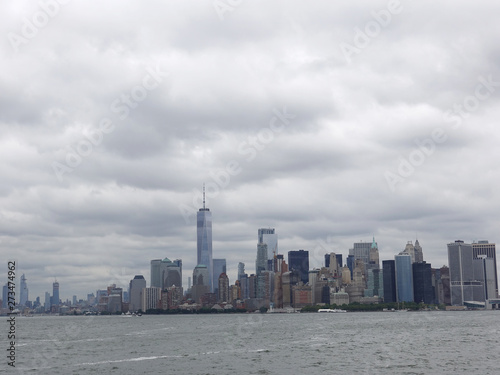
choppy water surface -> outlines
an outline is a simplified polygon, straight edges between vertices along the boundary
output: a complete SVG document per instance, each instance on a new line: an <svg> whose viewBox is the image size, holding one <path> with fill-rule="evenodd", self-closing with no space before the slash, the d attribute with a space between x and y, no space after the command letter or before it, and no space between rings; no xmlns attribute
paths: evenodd
<svg viewBox="0 0 500 375"><path fill-rule="evenodd" d="M405 313L285 314L189 315L126 317L122 316L76 317L45 317L17 318L17 369L26 374L224 374L330 374L336 372L347 374L464 374L473 372L477 374L500 374L500 364L497 360L500 350L500 312L475 311L471 312L409 312ZM8 370L4 359L0 373Z"/></svg>

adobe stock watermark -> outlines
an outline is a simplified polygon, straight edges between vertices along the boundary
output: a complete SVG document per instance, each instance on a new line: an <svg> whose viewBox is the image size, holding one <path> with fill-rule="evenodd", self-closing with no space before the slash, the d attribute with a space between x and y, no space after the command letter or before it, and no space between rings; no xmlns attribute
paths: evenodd
<svg viewBox="0 0 500 375"><path fill-rule="evenodd" d="M26 45L38 35L41 29L45 28L48 25L50 20L54 18L59 14L62 5L66 5L72 0L40 0L38 3L40 8L32 14L31 17L23 17L20 33L10 32L6 35L15 53L18 52L21 45Z"/></svg>
<svg viewBox="0 0 500 375"><path fill-rule="evenodd" d="M257 156L259 152L264 150L274 140L276 135L284 131L286 126L290 124L290 120L294 119L296 115L287 112L286 106L283 110L273 109L274 116L271 119L267 127L263 128L254 136L250 136L238 145L237 150L239 155L244 157L247 163L253 161ZM236 160L231 160L226 165L224 169L216 171L210 171L210 176L211 180L205 184L205 193L208 198L215 198L220 194L221 190L227 187L230 183L232 177L235 177L242 173L243 169L242 163ZM191 218L196 217L196 213L203 203L202 192L194 188L193 193L192 205L180 204L178 208L187 225L191 224Z"/></svg>
<svg viewBox="0 0 500 375"><path fill-rule="evenodd" d="M148 93L158 87L163 80L169 76L169 73L161 70L159 63L155 68L149 67L145 68L147 73L138 85L134 86L129 92L123 93L110 104L110 112L117 116L115 120L109 117L105 117L101 118L96 128L83 131L83 138L75 144L67 146L68 150L65 155L64 162L57 161L53 161L51 165L55 175L60 182L63 182L65 173L71 173L82 163L84 158L92 154L94 147L98 147L102 143L105 134L110 134L116 129L116 120L124 120L130 115L131 111L139 106L148 97Z"/></svg>
<svg viewBox="0 0 500 375"><path fill-rule="evenodd" d="M430 137L423 140L415 139L416 147L409 154L406 158L400 156L398 167L396 172L386 171L384 175L389 188L394 193L397 185L403 182L414 174L417 168L423 165L427 159L436 151L438 145L446 142L449 137L445 129L437 126L431 133ZM476 87L473 95L467 95L461 103L454 103L452 108L443 114L443 120L447 123L451 123L451 130L457 130L462 124L464 119L468 118L471 113L478 110L481 102L487 101L500 85L500 81L494 81L491 74L486 78L479 76L478 79L479 83Z"/></svg>
<svg viewBox="0 0 500 375"><path fill-rule="evenodd" d="M351 56L354 54L358 54L368 47L373 39L379 36L383 29L387 28L392 21L394 15L400 14L403 10L403 6L399 0L390 0L387 5L387 9L382 9L378 11L373 10L371 13L372 19L366 23L363 29L356 27L354 29L354 35L352 44L343 42L339 44L339 46L344 56L348 63L352 62Z"/></svg>
<svg viewBox="0 0 500 375"><path fill-rule="evenodd" d="M225 13L229 12L233 13L232 12L243 3L243 0L214 0L213 5L214 9L218 16L221 21L224 21L225 17Z"/></svg>

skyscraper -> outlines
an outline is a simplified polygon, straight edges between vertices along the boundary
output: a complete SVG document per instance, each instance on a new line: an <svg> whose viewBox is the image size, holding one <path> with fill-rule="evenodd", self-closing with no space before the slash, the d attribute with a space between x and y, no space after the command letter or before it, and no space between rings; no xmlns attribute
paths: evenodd
<svg viewBox="0 0 500 375"><path fill-rule="evenodd" d="M209 285L210 284L208 270L206 265L197 265L193 271L193 285L191 289L192 297L195 302L198 303L200 302L200 298L205 294L210 292Z"/></svg>
<svg viewBox="0 0 500 375"><path fill-rule="evenodd" d="M290 271L295 270L299 273L300 280L305 284L308 282L309 262L309 252L304 250L300 250L296 251L288 251L288 266Z"/></svg>
<svg viewBox="0 0 500 375"><path fill-rule="evenodd" d="M2 293L2 308L7 308L8 306L8 285L7 283L3 286Z"/></svg>
<svg viewBox="0 0 500 375"><path fill-rule="evenodd" d="M226 260L225 258L221 259L213 259L213 275L214 279L212 281L213 285L215 286L214 293L218 294L219 277L222 273L226 274L227 273Z"/></svg>
<svg viewBox="0 0 500 375"><path fill-rule="evenodd" d="M161 288L162 287L162 283L161 270L160 271L162 259L154 259L156 260L151 260L150 265L150 286L153 287L157 287Z"/></svg>
<svg viewBox="0 0 500 375"><path fill-rule="evenodd" d="M256 268L256 275L260 274L259 273L268 269L268 253L267 244L265 243L258 243L257 246Z"/></svg>
<svg viewBox="0 0 500 375"><path fill-rule="evenodd" d="M434 287L432 284L432 275L431 264L424 262L416 262L412 264L413 277L414 299L415 302L420 303L430 304L435 303L435 292Z"/></svg>
<svg viewBox="0 0 500 375"><path fill-rule="evenodd" d="M415 261L416 262L423 262L423 253L422 248L419 243L418 239L416 239L414 247Z"/></svg>
<svg viewBox="0 0 500 375"><path fill-rule="evenodd" d="M268 257L267 259L271 260L275 257L273 256L278 253L278 238L274 228L259 228L258 231L258 243L263 243L267 244Z"/></svg>
<svg viewBox="0 0 500 375"><path fill-rule="evenodd" d="M209 286L211 293L214 290L213 279L212 241L212 216L210 210L205 207L205 189L203 186L203 208L200 208L197 214L197 265L206 265L209 276Z"/></svg>
<svg viewBox="0 0 500 375"><path fill-rule="evenodd" d="M383 270L383 279L384 303L390 303L397 302L396 291L396 285L395 260L382 260Z"/></svg>
<svg viewBox="0 0 500 375"><path fill-rule="evenodd" d="M26 284L27 278L26 280L25 275L24 273L21 277L20 288L20 297L19 304L22 306L26 306L26 304L28 301L28 291L27 282Z"/></svg>
<svg viewBox="0 0 500 375"><path fill-rule="evenodd" d="M493 259L494 273L494 292L490 290L487 294L491 296L493 292L498 297L498 279L497 268L496 251L496 247L495 243L489 243L486 239L472 244L473 248L473 256L475 259L479 258L479 255L486 255L488 259ZM497 297L492 297L495 298Z"/></svg>
<svg viewBox="0 0 500 375"><path fill-rule="evenodd" d="M238 265L238 273L237 280L239 280L242 278L245 273L245 263L241 262L239 262Z"/></svg>
<svg viewBox="0 0 500 375"><path fill-rule="evenodd" d="M142 295L143 291L146 287L146 281L143 275L136 275L132 281L131 279L129 288L130 294L129 311L135 312L141 309L142 311Z"/></svg>
<svg viewBox="0 0 500 375"><path fill-rule="evenodd" d="M411 256L405 253L401 253L395 256L396 287L396 294L398 302L414 302L413 285L413 280L412 267Z"/></svg>
<svg viewBox="0 0 500 375"><path fill-rule="evenodd" d="M181 271L182 261L178 259L175 263L171 261L167 258L165 258L161 261L160 270L162 282L162 286L161 284L162 291L168 288L173 286L182 287L182 275Z"/></svg>
<svg viewBox="0 0 500 375"><path fill-rule="evenodd" d="M448 256L450 276L451 305L464 305L464 301L477 301L482 302L485 300L484 289L484 282L483 275L480 273L482 264L481 259L474 260L473 251L473 246L470 244L465 244L464 241L458 240L453 243L448 244Z"/></svg>
<svg viewBox="0 0 500 375"><path fill-rule="evenodd" d="M229 280L227 274L223 272L219 275L218 280L218 289L217 287L218 293L218 301L221 302L230 302L229 297Z"/></svg>
<svg viewBox="0 0 500 375"><path fill-rule="evenodd" d="M49 292L45 292L44 310L47 312L50 312L51 308L51 297Z"/></svg>
<svg viewBox="0 0 500 375"><path fill-rule="evenodd" d="M52 306L59 306L60 301L59 292L59 284L56 279L56 281L53 284L52 304Z"/></svg>

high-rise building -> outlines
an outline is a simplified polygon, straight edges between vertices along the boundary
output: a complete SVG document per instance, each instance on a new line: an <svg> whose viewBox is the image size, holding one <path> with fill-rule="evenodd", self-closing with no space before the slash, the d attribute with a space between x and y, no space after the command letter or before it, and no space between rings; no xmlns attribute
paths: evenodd
<svg viewBox="0 0 500 375"><path fill-rule="evenodd" d="M49 312L51 309L51 297L49 292L45 292L44 310L47 312Z"/></svg>
<svg viewBox="0 0 500 375"><path fill-rule="evenodd" d="M143 311L146 311L152 309L156 309L160 307L161 299L161 288L155 287L147 287L143 289L142 296L142 303L141 305L143 309Z"/></svg>
<svg viewBox="0 0 500 375"><path fill-rule="evenodd" d="M26 284L27 278L26 280L25 275L24 273L21 277L20 282L20 297L19 304L22 306L26 306L27 303L29 298L28 297L28 291L27 282Z"/></svg>
<svg viewBox="0 0 500 375"><path fill-rule="evenodd" d="M265 243L258 243L257 246L256 268L256 275L261 274L259 273L268 269L268 253L267 244Z"/></svg>
<svg viewBox="0 0 500 375"><path fill-rule="evenodd" d="M485 298L484 291L484 275L481 271L482 263L481 259L474 259L473 252L473 248L472 244L465 244L464 241L458 240L453 243L448 244L448 256L450 276L451 302L452 305L463 305L467 301L473 301L484 302Z"/></svg>
<svg viewBox="0 0 500 375"><path fill-rule="evenodd" d="M272 260L275 254L278 254L278 239L276 231L275 233L275 228L259 228L258 231L258 243L262 243L267 244L267 259Z"/></svg>
<svg viewBox="0 0 500 375"><path fill-rule="evenodd" d="M353 249L350 249L349 254L346 260L346 264L350 272L351 277L351 281L352 280L354 268L354 255L350 252L353 252Z"/></svg>
<svg viewBox="0 0 500 375"><path fill-rule="evenodd" d="M413 280L412 267L411 256L405 253L401 253L395 256L396 289L396 296L398 302L414 302L413 285Z"/></svg>
<svg viewBox="0 0 500 375"><path fill-rule="evenodd" d="M215 285L214 294L215 292L218 296L218 283L219 277L222 273L227 274L226 259L213 259L213 277L214 275L213 285Z"/></svg>
<svg viewBox="0 0 500 375"><path fill-rule="evenodd" d="M412 265L415 261L415 248L412 242L413 241L407 241L407 243L404 250L403 249L402 254L406 254L410 255Z"/></svg>
<svg viewBox="0 0 500 375"><path fill-rule="evenodd" d="M162 259L154 259L156 260L151 260L150 265L150 286L153 287L157 287L161 288L162 287L162 283L161 270L160 271Z"/></svg>
<svg viewBox="0 0 500 375"><path fill-rule="evenodd" d="M387 303L392 303L397 302L396 289L396 281L395 260L382 260L383 270L383 280L384 302Z"/></svg>
<svg viewBox="0 0 500 375"><path fill-rule="evenodd" d="M218 289L217 287L218 293L218 301L222 303L223 302L230 302L229 297L229 279L226 273L221 273L218 278Z"/></svg>
<svg viewBox="0 0 500 375"><path fill-rule="evenodd" d="M364 292L364 297L372 297L376 296L383 297L384 295L384 291L383 286L384 288L383 270L379 269L369 269L367 276L367 287Z"/></svg>
<svg viewBox="0 0 500 375"><path fill-rule="evenodd" d="M241 262L239 262L238 265L238 273L237 280L240 280L241 278L245 273L245 263Z"/></svg>
<svg viewBox="0 0 500 375"><path fill-rule="evenodd" d="M296 251L288 251L288 266L289 270L296 270L299 274L300 279L305 285L308 281L309 263L309 252L304 250L300 250Z"/></svg>
<svg viewBox="0 0 500 375"><path fill-rule="evenodd" d="M53 284L53 288L52 301L51 305L54 306L59 306L60 302L59 291L59 284L56 279L56 281Z"/></svg>
<svg viewBox="0 0 500 375"><path fill-rule="evenodd" d="M372 269L376 269L379 270L380 268L379 255L378 245L375 241L375 239L373 236L373 240L370 248L369 255L369 263L367 269L368 270Z"/></svg>
<svg viewBox="0 0 500 375"><path fill-rule="evenodd" d="M422 248L419 243L418 239L416 239L414 247L415 263L416 261L418 263L423 262L423 253Z"/></svg>
<svg viewBox="0 0 500 375"><path fill-rule="evenodd" d="M338 263L338 259L337 254L333 253L326 254L325 257L325 267L329 269L330 274L335 277L339 277L341 273L342 264Z"/></svg>
<svg viewBox="0 0 500 375"><path fill-rule="evenodd" d="M477 255L477 258L473 259L475 270L475 275L476 279L483 281L484 287L484 300L497 299L496 281L495 276L495 264L493 259L488 257L485 253L481 255Z"/></svg>
<svg viewBox="0 0 500 375"><path fill-rule="evenodd" d="M3 286L2 293L2 308L8 308L8 285L7 283Z"/></svg>
<svg viewBox="0 0 500 375"><path fill-rule="evenodd" d="M206 266L208 271L210 292L213 292L214 288L213 281L213 271L212 248L212 215L209 209L205 207L205 189L203 186L203 208L200 208L197 214L197 264Z"/></svg>
<svg viewBox="0 0 500 375"><path fill-rule="evenodd" d="M210 285L208 269L206 265L197 265L193 271L193 285L191 289L192 297L196 303L200 303L200 300L203 295L210 292Z"/></svg>
<svg viewBox="0 0 500 375"><path fill-rule="evenodd" d="M161 289L164 290L170 287L175 286L182 287L182 260L176 260L175 263L171 261L167 258L165 258L161 261L160 270L162 281Z"/></svg>
<svg viewBox="0 0 500 375"><path fill-rule="evenodd" d="M494 292L491 290L492 286L490 283L490 289L488 293L489 296L495 295L496 296L491 298L496 298L498 295L498 279L497 268L496 251L496 247L495 243L489 243L486 239L472 244L473 248L473 258L478 259L480 255L486 255L488 259L493 259L494 271Z"/></svg>
<svg viewBox="0 0 500 375"><path fill-rule="evenodd" d="M129 310L130 311L134 312L139 310L143 310L142 305L142 295L143 291L146 287L146 281L143 275L136 275L130 282L129 291L130 295Z"/></svg>
<svg viewBox="0 0 500 375"><path fill-rule="evenodd" d="M431 264L424 262L416 262L412 264L413 278L414 301L418 303L422 302L426 304L430 304L435 303L435 292L432 279L432 273Z"/></svg>

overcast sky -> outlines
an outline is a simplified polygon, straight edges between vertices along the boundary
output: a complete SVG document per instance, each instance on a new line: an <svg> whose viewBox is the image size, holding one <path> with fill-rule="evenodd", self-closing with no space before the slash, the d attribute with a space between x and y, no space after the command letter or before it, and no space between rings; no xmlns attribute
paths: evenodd
<svg viewBox="0 0 500 375"><path fill-rule="evenodd" d="M187 1L3 1L0 6L0 253L6 280L7 259L17 259L17 273L26 273L31 301L51 290L56 277L63 300L75 294L80 298L114 283L126 288L133 275L144 274L149 286L149 261L158 258L182 259L185 288L196 262L196 211L201 205L202 184L207 183L207 204L213 215L213 258L226 258L230 283L234 283L238 262L245 262L247 273L254 273L258 227L276 227L281 254L296 249L310 250L310 267L320 267L326 252L348 253L354 242L377 240L381 259L390 259L418 236L426 260L436 268L448 263L446 244L457 239L498 241L500 190L499 136L500 90L499 1L294 1L223 0Z"/></svg>

